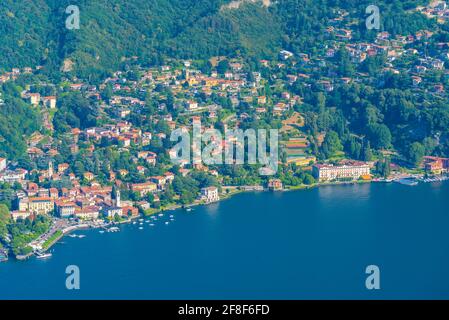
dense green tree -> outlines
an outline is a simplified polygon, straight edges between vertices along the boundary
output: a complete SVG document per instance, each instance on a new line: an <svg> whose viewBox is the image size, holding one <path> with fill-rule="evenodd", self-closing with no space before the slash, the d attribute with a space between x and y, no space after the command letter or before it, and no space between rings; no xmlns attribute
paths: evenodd
<svg viewBox="0 0 449 320"><path fill-rule="evenodd" d="M322 152L325 157L328 158L334 155L338 152L343 150L343 147L337 133L335 131L331 131L329 132L328 132L324 140L322 147Z"/></svg>
<svg viewBox="0 0 449 320"><path fill-rule="evenodd" d="M407 148L406 152L406 156L408 161L415 166L418 166L422 161L425 154L425 150L424 146L420 143L418 142L414 142Z"/></svg>
<svg viewBox="0 0 449 320"><path fill-rule="evenodd" d="M363 161L371 161L373 157L371 146L369 141L364 141L362 145L362 149L361 156Z"/></svg>
<svg viewBox="0 0 449 320"><path fill-rule="evenodd" d="M309 185L311 185L315 183L316 182L314 177L310 174L309 173L305 173L303 177L303 180L304 184Z"/></svg>
<svg viewBox="0 0 449 320"><path fill-rule="evenodd" d="M387 158L379 160L376 164L376 170L378 173L380 175L385 178L388 178L391 172L391 162L390 158L387 157Z"/></svg>
<svg viewBox="0 0 449 320"><path fill-rule="evenodd" d="M392 138L391 132L387 126L383 124L373 124L368 127L368 137L374 148L379 149L385 149L390 147L391 146Z"/></svg>
<svg viewBox="0 0 449 320"><path fill-rule="evenodd" d="M229 61L226 59L224 59L219 62L217 66L217 72L222 75L226 72L230 70Z"/></svg>
<svg viewBox="0 0 449 320"><path fill-rule="evenodd" d="M41 117L38 111L25 103L19 98L14 97L8 94L4 94L1 98L5 101L3 105L0 105L0 156L6 157L12 159L17 159L25 157L26 144L23 138L32 134L32 133L41 129Z"/></svg>
<svg viewBox="0 0 449 320"><path fill-rule="evenodd" d="M353 159L357 159L357 160L361 159L362 151L362 143L360 143L356 137L352 137L347 141L345 150L348 155Z"/></svg>
<svg viewBox="0 0 449 320"><path fill-rule="evenodd" d="M11 218L8 207L6 205L2 204L0 204L0 243L1 243L3 239L4 239L8 232L7 225L10 221Z"/></svg>
<svg viewBox="0 0 449 320"><path fill-rule="evenodd" d="M59 107L53 120L54 127L57 132L61 133L69 131L72 128L79 128L83 129L94 126L96 125L96 121L98 114L97 108L79 93L71 93L62 97L59 102Z"/></svg>

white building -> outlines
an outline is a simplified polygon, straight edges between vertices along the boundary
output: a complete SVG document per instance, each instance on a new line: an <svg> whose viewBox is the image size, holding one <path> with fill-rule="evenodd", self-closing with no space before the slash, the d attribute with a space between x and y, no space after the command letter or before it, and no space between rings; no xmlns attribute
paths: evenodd
<svg viewBox="0 0 449 320"><path fill-rule="evenodd" d="M313 174L320 182L325 181L329 181L343 179L349 179L356 180L364 176L370 176L370 166L362 162L353 162L355 163L340 165L342 166L326 165L317 165L313 166Z"/></svg>
<svg viewBox="0 0 449 320"><path fill-rule="evenodd" d="M100 209L98 207L94 206L88 206L90 207L83 208L75 212L75 216L78 218L85 220L94 220L98 219L100 213Z"/></svg>
<svg viewBox="0 0 449 320"><path fill-rule="evenodd" d="M25 179L25 175L29 172L23 169L17 169L14 171L5 171L0 174L0 182L6 182L11 184L16 182L20 182Z"/></svg>
<svg viewBox="0 0 449 320"><path fill-rule="evenodd" d="M186 104L185 104L188 111L193 111L198 109L198 107L199 107L197 102L195 101L187 101Z"/></svg>
<svg viewBox="0 0 449 320"><path fill-rule="evenodd" d="M43 104L50 109L54 109L56 108L57 100L55 96L46 96L48 97L43 97L42 100Z"/></svg>
<svg viewBox="0 0 449 320"><path fill-rule="evenodd" d="M286 50L282 50L279 55L281 59L285 61L294 56L295 55L291 52Z"/></svg>
<svg viewBox="0 0 449 320"><path fill-rule="evenodd" d="M24 220L32 215L29 211L13 211L11 212L11 216L16 222L19 218L20 219Z"/></svg>
<svg viewBox="0 0 449 320"><path fill-rule="evenodd" d="M28 96L29 101L32 105L37 106L40 102L41 98L39 93L30 93Z"/></svg>
<svg viewBox="0 0 449 320"><path fill-rule="evenodd" d="M210 187L206 188L203 188L201 191L201 198L205 200L207 203L216 202L220 200L218 189L217 187Z"/></svg>
<svg viewBox="0 0 449 320"><path fill-rule="evenodd" d="M109 218L114 218L116 215L121 216L122 216L123 212L122 208L118 207L107 207L103 208L102 212L105 216Z"/></svg>
<svg viewBox="0 0 449 320"><path fill-rule="evenodd" d="M57 203L56 206L57 214L62 218L66 218L74 216L75 214L76 205L74 203L68 202L70 203Z"/></svg>

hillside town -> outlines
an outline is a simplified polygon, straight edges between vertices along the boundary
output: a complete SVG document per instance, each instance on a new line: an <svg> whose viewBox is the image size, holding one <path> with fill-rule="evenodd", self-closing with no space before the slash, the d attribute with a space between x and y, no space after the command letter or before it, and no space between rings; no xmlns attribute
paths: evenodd
<svg viewBox="0 0 449 320"><path fill-rule="evenodd" d="M329 131L313 129L307 93L312 90L318 93L312 98L318 101L354 84L370 86L389 81L396 75L406 74L413 91L437 99L448 98L449 72L446 68L449 60L449 42L438 42L427 46L434 33L428 29L416 33L393 36L386 32L379 32L371 43L354 40L349 13L340 9L326 30L329 39L321 44L317 52L296 54L287 50L281 50L276 60L257 60L258 71L254 71L243 58L218 56L201 65L195 61L168 59L164 65L147 67L137 63L137 57L130 57L128 68L118 71L100 83L90 83L68 74L60 84L36 82L44 67L15 68L0 75L0 84L21 83L20 100L38 111L43 127L26 137L26 157L7 158L7 154L0 153L0 202L7 204L12 221L19 223L28 220L35 221L40 216L50 216L47 230L25 243L9 235L3 245L17 256L28 256L34 251L48 249L48 240L69 232L78 226L87 227L109 226L174 208L200 204L215 203L239 190L284 190L317 186L321 184L388 181L413 177L428 178L448 174L449 159L428 154L411 164L394 148L379 148L375 151L361 138L363 155L355 157L344 150L338 138L333 139ZM234 167L186 163L176 166L170 161L172 142L169 135L176 129L190 131L193 123L200 123L202 133L212 127L222 131L260 127L276 129L280 132L280 169L276 175L265 177L255 174L251 166ZM431 18L447 20L449 11L444 1L436 5L417 9ZM366 67L364 72L356 71L345 77L338 76L336 60ZM0 109L6 98L0 95ZM58 118L63 112L66 116L65 122Z"/></svg>

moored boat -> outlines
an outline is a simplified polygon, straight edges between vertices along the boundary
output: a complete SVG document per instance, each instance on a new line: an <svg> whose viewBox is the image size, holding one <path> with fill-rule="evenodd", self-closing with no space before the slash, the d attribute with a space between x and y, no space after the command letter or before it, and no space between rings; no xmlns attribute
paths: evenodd
<svg viewBox="0 0 449 320"><path fill-rule="evenodd" d="M118 232L121 230L117 227L112 227L108 229L107 232Z"/></svg>
<svg viewBox="0 0 449 320"><path fill-rule="evenodd" d="M46 259L52 257L52 254L51 253L47 253L38 251L36 251L35 254L38 260L39 259Z"/></svg>

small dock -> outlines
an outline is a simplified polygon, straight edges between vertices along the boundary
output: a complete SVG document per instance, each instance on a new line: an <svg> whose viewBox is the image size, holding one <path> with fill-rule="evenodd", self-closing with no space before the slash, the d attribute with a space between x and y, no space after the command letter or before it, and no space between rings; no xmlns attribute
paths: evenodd
<svg viewBox="0 0 449 320"><path fill-rule="evenodd" d="M395 182L403 185L410 186L415 186L419 183L417 179L413 177L406 177L408 178L403 178L395 180L393 181Z"/></svg>

